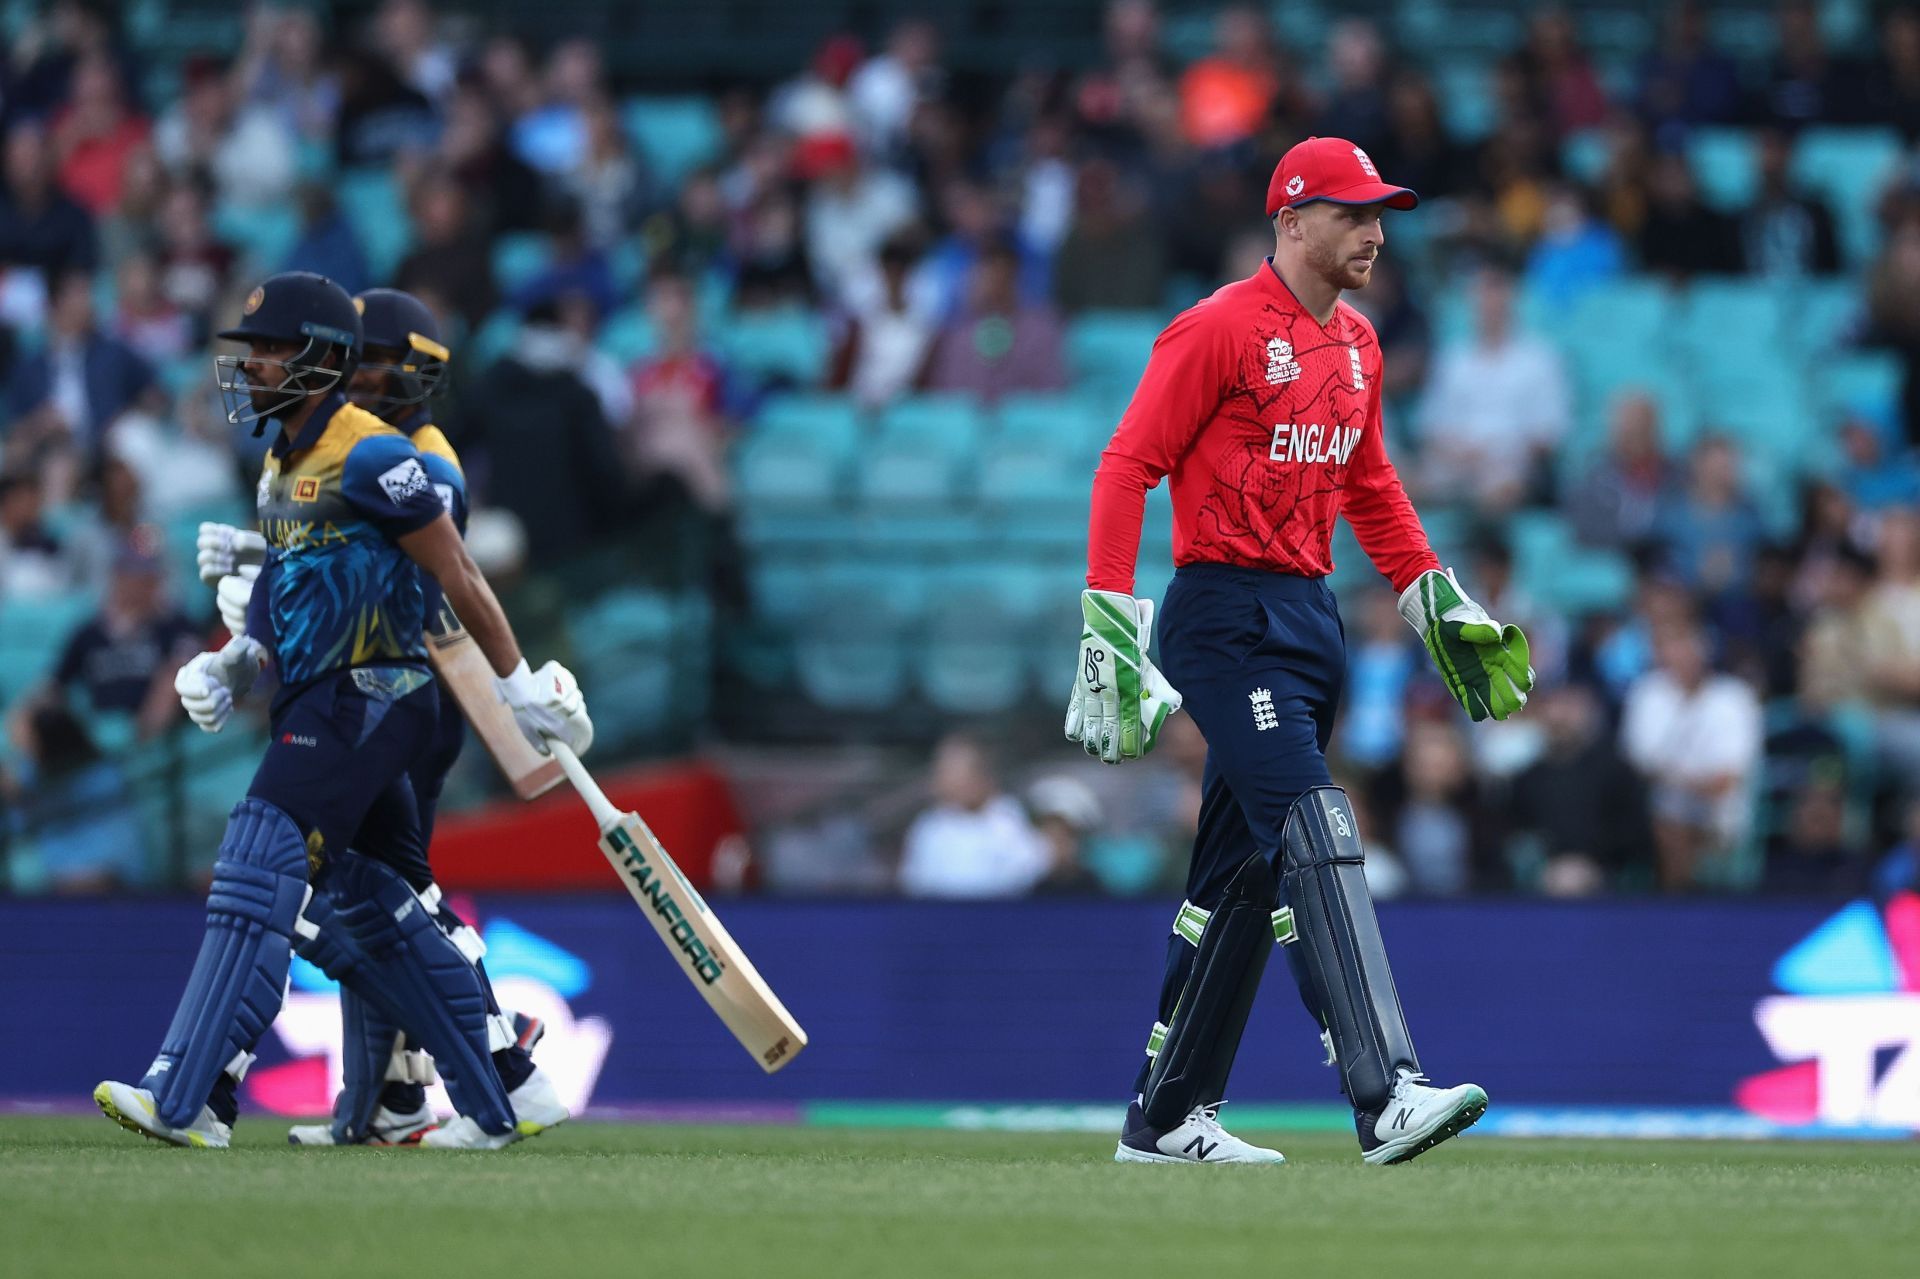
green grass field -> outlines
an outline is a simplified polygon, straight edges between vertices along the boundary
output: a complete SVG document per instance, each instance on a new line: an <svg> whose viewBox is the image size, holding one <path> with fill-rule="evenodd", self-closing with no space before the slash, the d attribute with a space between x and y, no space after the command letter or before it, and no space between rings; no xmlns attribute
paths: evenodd
<svg viewBox="0 0 1920 1279"><path fill-rule="evenodd" d="M278 1123L248 1121L232 1152L189 1152L145 1143L97 1118L0 1119L0 1219L9 1276L422 1276L569 1279L592 1275L811 1276L1077 1276L1135 1274L1474 1276L1910 1275L1920 1252L1920 1144L1601 1142L1464 1138L1399 1169L1362 1166L1350 1139L1325 1133L1269 1133L1293 1161L1284 1169L1115 1166L1105 1137L769 1127L644 1127L578 1123L500 1154L287 1148Z"/></svg>

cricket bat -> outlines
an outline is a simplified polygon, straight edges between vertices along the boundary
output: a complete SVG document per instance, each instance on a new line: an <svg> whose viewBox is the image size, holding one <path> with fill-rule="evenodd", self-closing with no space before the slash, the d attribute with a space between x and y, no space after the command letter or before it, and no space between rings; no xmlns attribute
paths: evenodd
<svg viewBox="0 0 1920 1279"><path fill-rule="evenodd" d="M618 811L572 751L563 743L549 739L552 756L593 814L600 832L599 846L676 961L721 1020L768 1074L782 1069L809 1043L806 1033L780 1001L637 813Z"/></svg>
<svg viewBox="0 0 1920 1279"><path fill-rule="evenodd" d="M424 631L430 660L436 673L520 799L529 800L559 785L564 775L557 761L539 754L516 725L512 712L498 696L493 669L444 598Z"/></svg>

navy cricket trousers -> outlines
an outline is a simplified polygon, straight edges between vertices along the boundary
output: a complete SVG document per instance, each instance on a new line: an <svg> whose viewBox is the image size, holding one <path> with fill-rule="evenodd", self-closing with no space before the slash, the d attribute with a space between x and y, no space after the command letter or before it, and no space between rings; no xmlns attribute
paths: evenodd
<svg viewBox="0 0 1920 1279"><path fill-rule="evenodd" d="M1278 868L1282 832L1290 806L1305 790L1331 782L1325 755L1346 676L1344 631L1333 593L1325 581L1220 564L1196 564L1179 567L1159 609L1158 663L1208 744L1201 811L1187 879L1187 901L1212 911L1236 870L1257 851ZM1193 963L1195 948L1177 934L1170 937L1158 1016L1163 1023L1171 1019ZM1317 1022L1325 1024L1299 965L1291 962L1304 1001ZM1141 1068L1135 1091L1144 1088L1149 1062Z"/></svg>
<svg viewBox="0 0 1920 1279"><path fill-rule="evenodd" d="M418 889L431 882L418 805L409 775L434 743L440 704L433 679L425 671L405 666L378 666L339 671L286 694L272 711L268 750L256 772L248 793L280 808L308 835L310 854L352 850L389 864ZM317 851L311 841L316 832L321 837Z"/></svg>

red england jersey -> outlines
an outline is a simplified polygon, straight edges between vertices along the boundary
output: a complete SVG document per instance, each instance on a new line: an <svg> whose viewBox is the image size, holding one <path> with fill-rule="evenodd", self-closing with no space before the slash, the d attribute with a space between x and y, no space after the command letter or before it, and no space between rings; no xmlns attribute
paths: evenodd
<svg viewBox="0 0 1920 1279"><path fill-rule="evenodd" d="M1299 303L1268 261L1252 277L1225 286L1173 320L1156 340L1146 371L1101 460L1093 485L1087 581L1092 588L1131 594L1146 490L1171 475L1175 564L1218 562L1311 578L1329 574L1334 518L1344 514L1370 559L1399 592L1438 562L1386 451L1381 422L1381 353L1371 323L1342 301L1324 327Z"/></svg>

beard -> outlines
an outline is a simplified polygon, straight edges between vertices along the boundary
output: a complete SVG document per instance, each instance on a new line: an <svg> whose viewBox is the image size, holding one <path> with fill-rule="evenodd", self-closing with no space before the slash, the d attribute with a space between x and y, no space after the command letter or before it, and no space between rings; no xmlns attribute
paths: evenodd
<svg viewBox="0 0 1920 1279"><path fill-rule="evenodd" d="M1332 244L1308 244L1306 256L1308 266L1327 284L1342 291L1356 290L1365 287L1371 277L1370 265L1364 265L1351 254L1342 255Z"/></svg>

